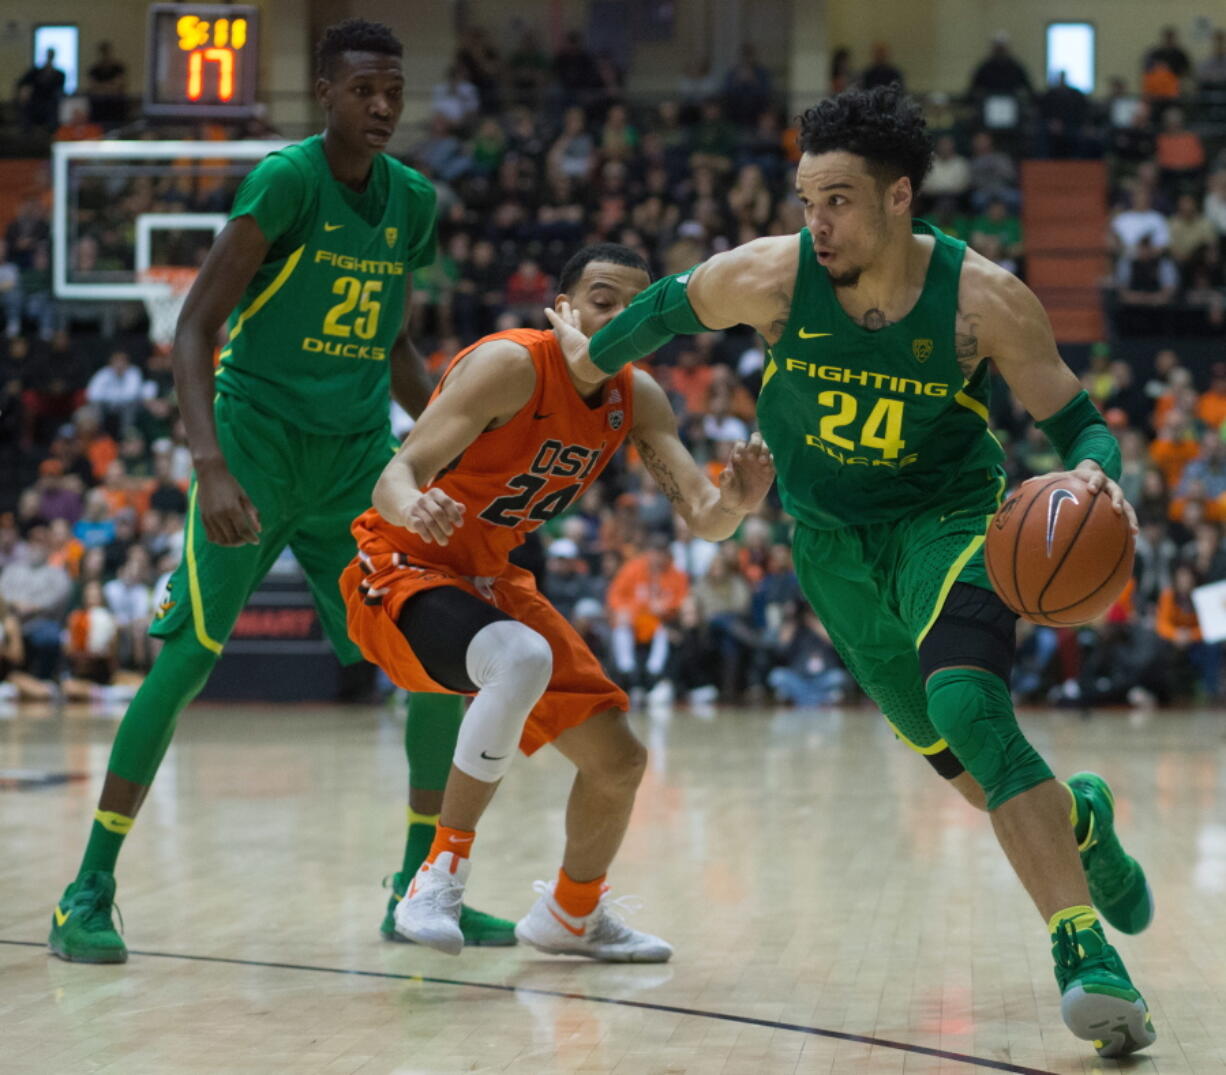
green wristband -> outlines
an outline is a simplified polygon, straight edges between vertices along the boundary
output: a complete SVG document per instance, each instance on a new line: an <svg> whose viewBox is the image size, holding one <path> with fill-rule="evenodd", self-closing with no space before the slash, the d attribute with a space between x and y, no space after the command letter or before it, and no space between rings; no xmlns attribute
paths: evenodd
<svg viewBox="0 0 1226 1075"><path fill-rule="evenodd" d="M1036 423L1060 455L1065 468L1072 470L1082 461L1089 460L1098 463L1110 479L1119 480L1122 464L1118 442L1091 401L1087 392L1082 390L1053 416Z"/></svg>

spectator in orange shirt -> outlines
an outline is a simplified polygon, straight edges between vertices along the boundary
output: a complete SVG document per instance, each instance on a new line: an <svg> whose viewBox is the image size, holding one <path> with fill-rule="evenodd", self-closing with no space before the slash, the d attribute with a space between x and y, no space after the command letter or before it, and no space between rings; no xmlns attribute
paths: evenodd
<svg viewBox="0 0 1226 1075"><path fill-rule="evenodd" d="M652 700L671 700L672 685L666 674L671 647L668 628L676 622L689 589L688 576L673 564L668 539L663 534L654 534L648 539L647 550L623 564L610 583L607 598L613 629L611 642L614 661L618 673L627 680L632 690L649 690Z"/></svg>
<svg viewBox="0 0 1226 1075"><path fill-rule="evenodd" d="M673 392L679 397L686 415L706 413L714 370L704 359L698 347L698 337L686 337L671 379Z"/></svg>
<svg viewBox="0 0 1226 1075"><path fill-rule="evenodd" d="M1169 643L1194 670L1200 677L1199 687L1207 699L1212 700L1219 698L1220 643L1205 643L1191 594L1200 582L1192 565L1181 563L1174 568L1172 584L1160 593L1156 613L1156 630L1159 636Z"/></svg>
<svg viewBox="0 0 1226 1075"><path fill-rule="evenodd" d="M1162 473L1168 490L1178 487L1184 466L1200 453L1193 421L1186 411L1176 408L1168 411L1157 427L1157 435L1149 446L1150 457Z"/></svg>
<svg viewBox="0 0 1226 1075"><path fill-rule="evenodd" d="M1199 397L1196 406L1196 417L1209 429L1219 432L1226 419L1226 363L1218 362L1213 365L1211 385L1209 389Z"/></svg>
<svg viewBox="0 0 1226 1075"><path fill-rule="evenodd" d="M1170 183L1198 177L1205 167L1206 155L1204 146L1199 135L1186 129L1184 125L1184 115L1181 109L1174 107L1167 110L1163 117L1163 129L1157 138L1157 161L1161 171L1164 185L1169 187Z"/></svg>

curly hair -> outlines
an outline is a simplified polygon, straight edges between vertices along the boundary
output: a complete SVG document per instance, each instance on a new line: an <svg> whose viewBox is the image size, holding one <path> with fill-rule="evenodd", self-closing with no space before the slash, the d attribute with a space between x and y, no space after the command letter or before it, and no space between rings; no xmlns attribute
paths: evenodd
<svg viewBox="0 0 1226 1075"><path fill-rule="evenodd" d="M910 179L913 192L918 192L931 166L932 148L921 106L896 83L867 90L849 90L822 101L801 115L799 145L803 152L813 154L843 151L863 157L879 182L890 183L905 175Z"/></svg>
<svg viewBox="0 0 1226 1075"><path fill-rule="evenodd" d="M336 63L344 52L350 51L374 53L399 57L403 56L403 46L388 26L360 18L349 18L327 28L316 45L315 56L317 77L329 80L334 77Z"/></svg>

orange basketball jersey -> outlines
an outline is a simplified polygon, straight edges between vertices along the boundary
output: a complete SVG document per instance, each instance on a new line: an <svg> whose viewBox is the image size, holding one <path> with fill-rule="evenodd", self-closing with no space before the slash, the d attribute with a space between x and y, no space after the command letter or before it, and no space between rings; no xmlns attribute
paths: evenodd
<svg viewBox="0 0 1226 1075"><path fill-rule="evenodd" d="M577 392L553 332L518 328L487 336L455 356L434 395L458 363L478 346L493 339L507 339L528 349L537 372L533 396L506 425L481 433L457 461L430 484L466 506L464 521L445 546L437 545L404 528L388 523L373 507L355 520L352 529L360 549L369 554L391 551L403 552L413 562L444 566L469 577L495 577L505 570L510 552L523 541L526 534L573 505L605 467L621 445L633 421L633 367L627 367L602 385L600 396L591 406Z"/></svg>

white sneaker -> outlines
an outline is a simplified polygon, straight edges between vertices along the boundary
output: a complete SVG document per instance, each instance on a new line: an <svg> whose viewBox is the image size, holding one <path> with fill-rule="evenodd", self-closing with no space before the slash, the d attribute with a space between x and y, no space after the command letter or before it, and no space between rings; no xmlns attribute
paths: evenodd
<svg viewBox="0 0 1226 1075"><path fill-rule="evenodd" d="M629 928L622 919L624 915L638 909L641 904L632 896L614 900L603 894L594 912L584 917L575 917L564 911L554 898L555 882L535 881L533 887L540 897L525 917L516 924L515 933L518 939L548 954L581 956L608 962L658 963L668 961L673 953L671 945L656 936Z"/></svg>
<svg viewBox="0 0 1226 1075"><path fill-rule="evenodd" d="M442 852L432 863L424 863L414 876L404 897L397 903L394 913L395 930L400 935L416 943L453 955L458 955L463 947L463 935L459 924L464 888L471 866L468 859L460 858L449 852Z"/></svg>

